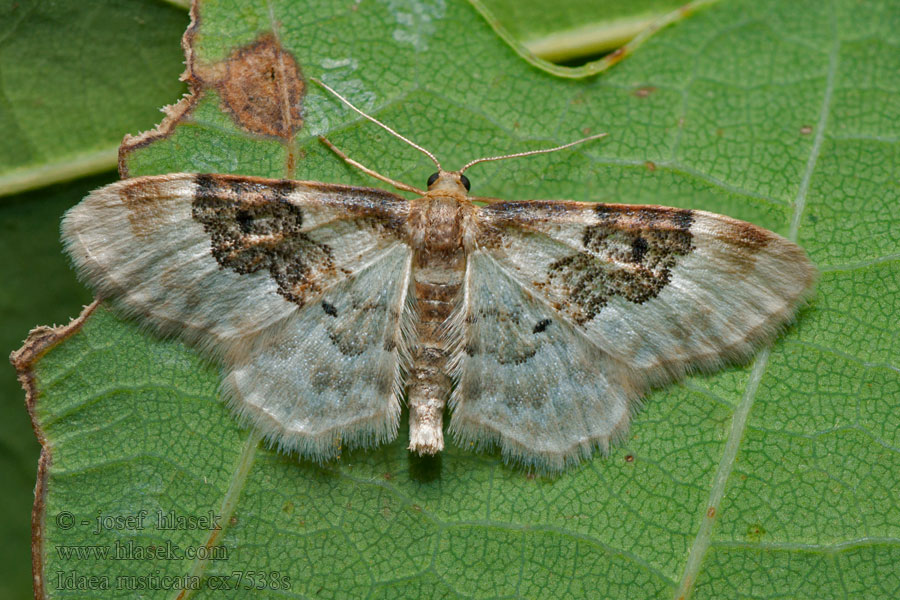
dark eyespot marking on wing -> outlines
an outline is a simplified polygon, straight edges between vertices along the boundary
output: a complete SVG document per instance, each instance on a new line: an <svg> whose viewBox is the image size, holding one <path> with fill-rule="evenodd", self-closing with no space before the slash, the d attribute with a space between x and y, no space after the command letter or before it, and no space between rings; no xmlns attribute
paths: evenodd
<svg viewBox="0 0 900 600"><path fill-rule="evenodd" d="M644 238L639 235L633 239L631 248L632 254L632 262L639 263L642 261L644 256L649 248L649 246Z"/></svg>
<svg viewBox="0 0 900 600"><path fill-rule="evenodd" d="M253 217L248 211L241 210L237 212L236 217L237 222L240 229L242 233L250 233L252 229Z"/></svg>
<svg viewBox="0 0 900 600"><path fill-rule="evenodd" d="M543 319L537 323L533 329L534 334L540 333L546 330L551 323L551 319Z"/></svg>

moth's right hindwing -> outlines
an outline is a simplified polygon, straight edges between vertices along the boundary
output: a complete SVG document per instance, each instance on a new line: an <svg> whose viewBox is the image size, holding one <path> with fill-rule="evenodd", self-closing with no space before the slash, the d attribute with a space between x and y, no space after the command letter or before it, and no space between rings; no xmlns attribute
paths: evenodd
<svg viewBox="0 0 900 600"><path fill-rule="evenodd" d="M563 318L542 300L526 290L501 264L484 251L470 254L465 286L465 345L456 368L458 383L451 400L453 411L450 430L461 445L500 446L505 458L545 471L558 471L579 460L590 456L595 445L606 448L609 441L625 434L629 418L629 402L633 397L627 365L618 361L591 341L580 328Z"/></svg>
<svg viewBox="0 0 900 600"><path fill-rule="evenodd" d="M97 190L65 215L62 226L64 244L82 278L123 312L165 334L177 335L225 361L225 391L237 411L257 424L276 442L319 460L335 455L342 439L350 445L384 440L396 434L401 345L399 312L404 311L410 250L400 235L407 205L402 199L382 191L312 183L217 175L176 174L128 179ZM332 400L337 388L356 377L361 383L352 389L354 406L335 405L330 419L322 419L321 407ZM341 376L331 381L322 375L326 358L332 371L341 364ZM289 347L303 352L291 359L285 353ZM313 410L304 423L304 410Z"/></svg>

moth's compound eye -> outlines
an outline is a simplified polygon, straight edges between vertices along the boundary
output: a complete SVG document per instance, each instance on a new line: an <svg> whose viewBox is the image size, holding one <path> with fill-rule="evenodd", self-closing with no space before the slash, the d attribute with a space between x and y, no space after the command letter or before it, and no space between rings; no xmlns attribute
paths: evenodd
<svg viewBox="0 0 900 600"><path fill-rule="evenodd" d="M461 182L464 186L467 191L470 191L470 187L471 185L469 179L464 175L460 175L460 180Z"/></svg>
<svg viewBox="0 0 900 600"><path fill-rule="evenodd" d="M435 172L428 178L427 182L427 186L431 186L432 184L436 182L439 176L439 172Z"/></svg>

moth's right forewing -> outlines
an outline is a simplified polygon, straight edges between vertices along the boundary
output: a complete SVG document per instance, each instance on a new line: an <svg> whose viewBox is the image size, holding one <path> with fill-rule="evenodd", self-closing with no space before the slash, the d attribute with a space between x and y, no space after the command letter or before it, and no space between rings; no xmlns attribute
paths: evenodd
<svg viewBox="0 0 900 600"><path fill-rule="evenodd" d="M714 369L728 362L744 360L777 335L812 291L816 270L799 246L755 225L712 213L657 206L572 203L524 202L486 207L482 212L485 221L493 225L497 242L491 236L492 228L485 228L482 245L525 286L558 311L561 317L579 326L606 351L642 373L643 382L656 386L694 369Z"/></svg>
<svg viewBox="0 0 900 600"><path fill-rule="evenodd" d="M403 324L409 320L408 294L411 250L405 240L406 201L390 193L365 188L221 175L176 174L129 179L99 189L65 215L62 228L65 246L82 278L123 313L165 334L176 335L224 361L223 393L235 411L264 432L271 442L315 460L331 459L345 447L373 445L393 438L397 430L402 369L408 343Z"/></svg>

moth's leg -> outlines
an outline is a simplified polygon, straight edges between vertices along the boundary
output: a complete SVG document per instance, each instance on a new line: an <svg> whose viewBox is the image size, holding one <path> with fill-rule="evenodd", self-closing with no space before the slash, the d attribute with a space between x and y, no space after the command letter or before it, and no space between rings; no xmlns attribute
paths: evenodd
<svg viewBox="0 0 900 600"><path fill-rule="evenodd" d="M360 163L350 158L326 138L320 135L319 140L329 148L333 152L347 163L369 175L387 183L399 189L417 194L423 197L426 192L401 182L396 181L378 173L373 170L366 167Z"/></svg>

